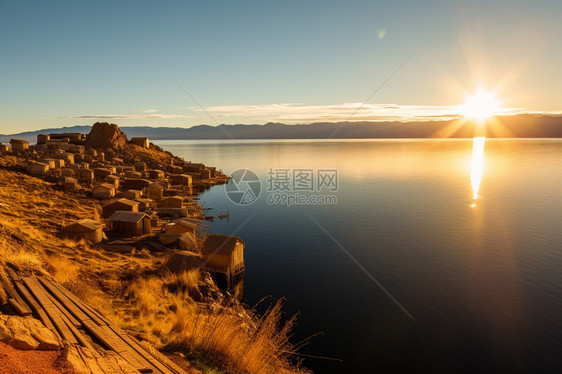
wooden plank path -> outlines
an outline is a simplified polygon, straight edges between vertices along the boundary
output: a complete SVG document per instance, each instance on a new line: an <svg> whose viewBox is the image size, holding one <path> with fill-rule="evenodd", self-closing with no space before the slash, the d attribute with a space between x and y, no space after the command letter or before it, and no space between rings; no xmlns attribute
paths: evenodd
<svg viewBox="0 0 562 374"><path fill-rule="evenodd" d="M15 285L18 290L27 301L41 321L45 326L54 333L57 338L61 338L58 332L53 324L47 315L45 311L37 301L33 297L25 286L20 281L16 281Z"/></svg>
<svg viewBox="0 0 562 374"><path fill-rule="evenodd" d="M46 290L43 288L35 277L27 277L23 279L23 281L33 295L43 308L51 320L62 337L71 344L78 344L78 342L74 335L66 324L61 315L62 314L49 298L46 293Z"/></svg>
<svg viewBox="0 0 562 374"><path fill-rule="evenodd" d="M43 277L38 277L42 284L56 295L65 305L76 318L81 321L85 328L105 346L110 349L116 352L129 362L142 373L149 373L154 372L152 366L149 361L140 356L125 342L108 328L107 323L86 308L86 306L73 295L70 297L70 292Z"/></svg>
<svg viewBox="0 0 562 374"><path fill-rule="evenodd" d="M148 351L143 347L132 337L118 327L94 308L83 302L74 295L59 284L44 277L38 277L42 284L54 294L84 326L84 327L104 345L117 353L142 373L185 374L185 372L170 360L161 355L156 355Z"/></svg>
<svg viewBox="0 0 562 374"><path fill-rule="evenodd" d="M0 281L3 287L8 295L8 302L16 311L20 316L32 315L32 310L28 305L16 291L10 281L2 276L0 276Z"/></svg>
<svg viewBox="0 0 562 374"><path fill-rule="evenodd" d="M29 315L33 313L42 321L45 326L58 336L77 348L78 353L93 373L128 372L133 369L138 373L173 374L186 374L184 370L148 344L140 342L121 329L93 307L85 303L61 285L49 278L40 276L34 276L19 278L13 271L8 273L11 279L5 279L1 276L1 282L7 292L15 310L22 315ZM102 354L92 347L92 342L98 343L109 351L113 351L112 356L107 356L109 352ZM122 370L118 367L119 360L130 368Z"/></svg>

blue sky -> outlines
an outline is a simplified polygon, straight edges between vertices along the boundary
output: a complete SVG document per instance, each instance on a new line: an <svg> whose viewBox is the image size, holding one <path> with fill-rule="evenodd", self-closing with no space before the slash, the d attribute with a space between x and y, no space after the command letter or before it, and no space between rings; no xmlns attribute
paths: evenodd
<svg viewBox="0 0 562 374"><path fill-rule="evenodd" d="M199 124L288 122L303 123L319 120L346 120L405 61L411 57L403 67L352 119L411 119L420 116L438 117L449 113L479 87L496 93L503 106L521 111L559 111L562 94L562 40L562 1L294 1L272 2L250 1L172 1L26 2L3 2L0 7L0 133L10 133L41 128L88 124L101 120L127 125L174 126L188 127ZM177 81L214 117L209 116L182 90Z"/></svg>

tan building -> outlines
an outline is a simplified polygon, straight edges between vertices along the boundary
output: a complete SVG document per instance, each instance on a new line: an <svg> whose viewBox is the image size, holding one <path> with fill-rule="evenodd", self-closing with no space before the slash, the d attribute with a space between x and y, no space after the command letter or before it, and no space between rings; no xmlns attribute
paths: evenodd
<svg viewBox="0 0 562 374"><path fill-rule="evenodd" d="M106 205L102 208L102 214L103 218L109 218L113 213L117 211L121 211L138 212L138 207L139 203L128 199L124 198L117 200Z"/></svg>
<svg viewBox="0 0 562 374"><path fill-rule="evenodd" d="M103 231L103 225L96 221L88 219L83 219L78 221L64 227L63 232L65 237L78 241L83 239L89 241L93 243L97 243L101 242L104 236Z"/></svg>
<svg viewBox="0 0 562 374"><path fill-rule="evenodd" d="M72 177L64 177L64 180L62 184L65 191L73 191L77 189L78 187L78 183L76 179Z"/></svg>
<svg viewBox="0 0 562 374"><path fill-rule="evenodd" d="M153 199L160 199L163 197L163 193L164 189L159 183L151 183L147 188L147 192L148 198Z"/></svg>
<svg viewBox="0 0 562 374"><path fill-rule="evenodd" d="M132 139L131 137L130 143L148 149L150 146L149 138L145 137L133 137Z"/></svg>
<svg viewBox="0 0 562 374"><path fill-rule="evenodd" d="M148 171L149 179L160 179L165 177L165 175L164 171L160 170L150 170Z"/></svg>
<svg viewBox="0 0 562 374"><path fill-rule="evenodd" d="M201 163L185 163L183 167L183 172L187 172L200 173L202 169L206 168L205 167L205 165Z"/></svg>
<svg viewBox="0 0 562 374"><path fill-rule="evenodd" d="M176 174L172 175L172 181L176 184L185 185L183 186L191 187L192 185L192 176L185 174Z"/></svg>
<svg viewBox="0 0 562 374"><path fill-rule="evenodd" d="M244 243L239 237L226 235L215 234L211 234L206 237L203 243L201 252L206 261L206 269L213 272L232 274L239 272L244 268Z"/></svg>
<svg viewBox="0 0 562 374"><path fill-rule="evenodd" d="M112 231L119 233L135 236L139 236L145 234L149 234L151 231L151 218L144 213L140 212L116 211L108 219Z"/></svg>
<svg viewBox="0 0 562 374"><path fill-rule="evenodd" d="M185 219L177 219L169 223L165 226L166 233L171 234L180 234L189 233L195 235L199 224L195 222Z"/></svg>
<svg viewBox="0 0 562 374"><path fill-rule="evenodd" d="M211 177L211 173L209 169L205 168L206 169L201 170L200 175L201 179L210 179Z"/></svg>
<svg viewBox="0 0 562 374"><path fill-rule="evenodd" d="M94 173L94 177L97 179L103 179L112 174L112 171L106 168L95 168L93 169Z"/></svg>
<svg viewBox="0 0 562 374"><path fill-rule="evenodd" d="M113 185L107 183L103 183L98 185L92 189L92 195L94 198L101 199L110 199L114 197L115 195L115 189Z"/></svg>
<svg viewBox="0 0 562 374"><path fill-rule="evenodd" d="M61 176L64 177L74 177L75 175L75 170L71 168L61 168Z"/></svg>
<svg viewBox="0 0 562 374"><path fill-rule="evenodd" d="M130 200L134 200L141 197L142 195L142 190L137 190L131 189L129 190L123 191L119 191L116 195L117 197L122 198L128 199Z"/></svg>
<svg viewBox="0 0 562 374"><path fill-rule="evenodd" d="M50 140L50 136L48 135L42 134L38 134L37 137L37 144L43 144Z"/></svg>
<svg viewBox="0 0 562 374"><path fill-rule="evenodd" d="M45 176L47 173L49 169L49 165L44 163L38 162L39 163L34 163L30 165L29 165L28 169L30 174L32 175L39 176Z"/></svg>
<svg viewBox="0 0 562 374"><path fill-rule="evenodd" d="M169 271L177 274L188 271L193 270L198 270L202 268L204 261L203 256L198 253L187 251L178 251L172 255L165 265L165 268Z"/></svg>
<svg viewBox="0 0 562 374"><path fill-rule="evenodd" d="M115 185L113 186L117 189L119 186L119 177L115 175L109 175L104 178L104 182L110 184Z"/></svg>
<svg viewBox="0 0 562 374"><path fill-rule="evenodd" d="M138 210L143 212L147 210L152 202L152 200L151 199L143 198L136 198L135 201L139 203Z"/></svg>
<svg viewBox="0 0 562 374"><path fill-rule="evenodd" d="M25 140L19 139L11 139L10 141L11 147L13 151L24 151L29 149L29 142Z"/></svg>
<svg viewBox="0 0 562 374"><path fill-rule="evenodd" d="M94 178L94 174L92 170L85 168L87 169L81 168L83 169L77 169L77 174L79 182L90 183L92 182Z"/></svg>
<svg viewBox="0 0 562 374"><path fill-rule="evenodd" d="M182 208L183 206L183 198L179 196L173 196L165 198L164 198L159 201L158 200L157 206L161 208Z"/></svg>
<svg viewBox="0 0 562 374"><path fill-rule="evenodd" d="M126 189L132 189L141 190L148 187L152 182L148 180L144 179L136 178L124 178L121 182L121 188Z"/></svg>

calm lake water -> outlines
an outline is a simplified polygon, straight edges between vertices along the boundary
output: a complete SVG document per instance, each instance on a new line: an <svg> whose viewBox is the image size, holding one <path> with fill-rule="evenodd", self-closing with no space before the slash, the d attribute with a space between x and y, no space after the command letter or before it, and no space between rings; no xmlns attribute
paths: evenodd
<svg viewBox="0 0 562 374"><path fill-rule="evenodd" d="M285 311L289 314L300 313L293 339L295 343L320 331L300 353L337 358L343 362L306 358L305 365L318 373L463 372L562 372L562 140L475 140L339 140L330 142L293 140L271 141L157 141L160 146L186 159L218 167L228 174L239 168L250 168L262 178L261 196L251 205L236 205L227 198L224 186L215 187L200 196L213 214L230 211L230 221L213 221L210 232L239 235L246 243L245 299L250 306L269 294L273 300L286 296ZM268 177L279 181L279 175L267 175L271 168L274 173L284 169L337 169L338 191L313 193L337 196L337 205L268 205Z"/></svg>

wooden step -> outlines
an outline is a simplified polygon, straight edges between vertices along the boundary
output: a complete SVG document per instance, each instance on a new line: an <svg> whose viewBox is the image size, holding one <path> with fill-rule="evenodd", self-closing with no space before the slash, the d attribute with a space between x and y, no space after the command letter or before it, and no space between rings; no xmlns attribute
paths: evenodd
<svg viewBox="0 0 562 374"><path fill-rule="evenodd" d="M35 277L27 277L23 279L24 283L41 305L62 337L64 339L71 344L78 344L78 342L74 335L69 328L62 317L64 316L48 297L46 291Z"/></svg>
<svg viewBox="0 0 562 374"><path fill-rule="evenodd" d="M18 290L34 311L35 313L44 325L46 327L50 330L60 339L61 337L54 325L47 315L45 311L42 307L30 293L28 289L20 281L16 281L15 285Z"/></svg>
<svg viewBox="0 0 562 374"><path fill-rule="evenodd" d="M31 309L19 294L14 288L12 282L7 278L0 276L0 281L6 292L8 296L8 302L16 311L19 315L24 316L33 314Z"/></svg>

